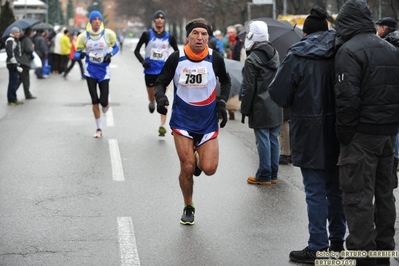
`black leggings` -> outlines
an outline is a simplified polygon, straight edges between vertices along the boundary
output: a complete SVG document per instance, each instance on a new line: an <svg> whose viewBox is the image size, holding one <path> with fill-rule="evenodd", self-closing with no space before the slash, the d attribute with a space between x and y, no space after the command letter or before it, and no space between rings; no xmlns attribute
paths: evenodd
<svg viewBox="0 0 399 266"><path fill-rule="evenodd" d="M104 107L108 106L109 86L109 79L104 80L101 82L99 82L95 79L88 77L86 78L89 91L92 101L93 105L101 103L100 104ZM99 85L100 94L100 98L98 95L97 90L97 84Z"/></svg>

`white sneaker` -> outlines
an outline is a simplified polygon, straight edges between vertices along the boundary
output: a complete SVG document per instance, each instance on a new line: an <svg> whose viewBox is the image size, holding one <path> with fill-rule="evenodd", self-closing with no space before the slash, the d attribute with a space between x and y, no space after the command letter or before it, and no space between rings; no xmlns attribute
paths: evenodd
<svg viewBox="0 0 399 266"><path fill-rule="evenodd" d="M92 136L95 138L101 138L102 136L102 130L101 129L97 129L94 135Z"/></svg>
<svg viewBox="0 0 399 266"><path fill-rule="evenodd" d="M105 114L107 112L109 108L109 103L106 107L102 107L102 112Z"/></svg>

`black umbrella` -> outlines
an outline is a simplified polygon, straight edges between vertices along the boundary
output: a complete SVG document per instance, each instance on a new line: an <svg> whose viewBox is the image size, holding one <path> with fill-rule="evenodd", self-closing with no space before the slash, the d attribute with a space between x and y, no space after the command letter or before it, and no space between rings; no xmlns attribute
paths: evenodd
<svg viewBox="0 0 399 266"><path fill-rule="evenodd" d="M32 29L37 31L38 30L53 30L54 26L52 24L41 22L42 23L35 24L32 28Z"/></svg>
<svg viewBox="0 0 399 266"><path fill-rule="evenodd" d="M229 98L230 98L238 94L239 94L243 78L242 75L242 70L244 66L242 62L225 58L224 60L225 62L226 70L229 74L231 79L231 88ZM221 94L220 93L220 84L218 81L217 86L217 95Z"/></svg>
<svg viewBox="0 0 399 266"><path fill-rule="evenodd" d="M272 18L267 17L257 18L252 20L267 22L269 37L269 41L272 45L279 53L280 61L284 58L287 53L288 49L295 43L301 40L302 36L303 38L302 30L297 28L293 26L287 21L279 21ZM245 39L248 22L246 22L242 31L238 35L239 38L244 41Z"/></svg>
<svg viewBox="0 0 399 266"><path fill-rule="evenodd" d="M23 30L29 27L31 27L40 22L38 19L26 18L24 19L22 19L15 21L7 27L2 36L2 38L4 38L10 35L11 31L11 30L13 27L17 27L21 30Z"/></svg>

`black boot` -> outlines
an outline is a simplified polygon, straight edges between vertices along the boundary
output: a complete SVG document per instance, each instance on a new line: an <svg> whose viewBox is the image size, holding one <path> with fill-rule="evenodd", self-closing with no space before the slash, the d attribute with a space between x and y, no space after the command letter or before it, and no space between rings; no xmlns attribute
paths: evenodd
<svg viewBox="0 0 399 266"><path fill-rule="evenodd" d="M326 253L326 254L322 254L318 256L315 254L319 251L311 250L307 247L305 249L298 251L294 251L290 252L289 256L290 260L295 262L307 264L312 264L314 265L316 258L318 259L322 259L328 257L327 255L328 252L325 250L321 250L321 252ZM325 255L327 256L322 256Z"/></svg>

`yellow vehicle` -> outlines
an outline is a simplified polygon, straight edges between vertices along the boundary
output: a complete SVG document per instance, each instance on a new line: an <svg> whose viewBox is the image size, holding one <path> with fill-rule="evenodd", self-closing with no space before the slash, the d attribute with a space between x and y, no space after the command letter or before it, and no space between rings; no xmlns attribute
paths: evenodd
<svg viewBox="0 0 399 266"><path fill-rule="evenodd" d="M296 25L298 28L302 28L305 20L309 14L305 15L279 15L277 19L280 20L285 20L287 21L294 26L296 23ZM335 14L331 16L335 20L337 16L337 14ZM329 20L328 22L329 26L331 26L331 22Z"/></svg>

